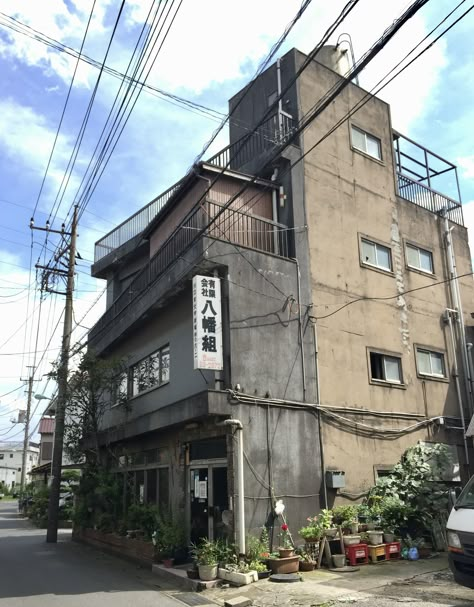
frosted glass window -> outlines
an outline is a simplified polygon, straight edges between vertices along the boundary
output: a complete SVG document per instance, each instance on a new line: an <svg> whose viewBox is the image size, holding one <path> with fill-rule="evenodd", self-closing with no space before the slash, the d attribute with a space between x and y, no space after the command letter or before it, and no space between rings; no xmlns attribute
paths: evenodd
<svg viewBox="0 0 474 607"><path fill-rule="evenodd" d="M365 239L361 239L361 246L362 262L375 266L388 271L392 271L391 252L389 248Z"/></svg>
<svg viewBox="0 0 474 607"><path fill-rule="evenodd" d="M441 353L418 348L417 347L416 355L419 374L436 377L446 377L444 359L444 355Z"/></svg>
<svg viewBox="0 0 474 607"><path fill-rule="evenodd" d="M408 266L414 268L421 270L428 273L433 273L433 264L432 253L429 251L413 245L407 243L406 248L406 253Z"/></svg>
<svg viewBox="0 0 474 607"><path fill-rule="evenodd" d="M352 146L357 149L375 158L380 160L382 159L381 146L381 140L354 126L351 127Z"/></svg>
<svg viewBox="0 0 474 607"><path fill-rule="evenodd" d="M376 352L370 352L370 371L371 379L382 382L402 384L403 383L402 378L401 359L399 357L391 356Z"/></svg>

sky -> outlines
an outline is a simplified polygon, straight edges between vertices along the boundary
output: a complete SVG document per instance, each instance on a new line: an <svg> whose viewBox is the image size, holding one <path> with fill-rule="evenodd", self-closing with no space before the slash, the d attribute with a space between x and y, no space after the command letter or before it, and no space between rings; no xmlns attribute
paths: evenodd
<svg viewBox="0 0 474 607"><path fill-rule="evenodd" d="M47 376L59 354L64 296L51 294L41 297L35 264L46 264L55 252L59 237L29 227L32 215L35 227L44 227L48 218L53 230L70 221L72 204L81 196L81 185L121 81L104 71L96 88L99 70L69 54L10 29L11 18L70 49L79 50L92 12L82 54L102 64L107 52L106 66L124 73L152 5L151 0L125 0L109 51L107 50L122 2L109 0L53 0L41 3L28 0L3 0L0 10L0 441L23 439L24 425L11 422L26 405L26 380L34 370L33 394L52 397L56 384ZM104 282L89 275L94 253L93 243L184 175L227 113L227 100L248 83L299 8L302 0L242 0L237 4L221 0L183 0L147 79L149 85L212 110L204 113L149 90L143 90L80 219L76 273L72 344L81 343L105 309ZM473 10L378 95L390 103L393 127L458 166L465 221L474 244L474 49L471 41L474 24ZM360 76L360 85L369 90L458 4L445 0L431 0L398 34ZM342 32L350 33L356 58L362 56L409 4L408 0L361 0L329 41L334 44ZM294 47L309 53L345 5L341 0L313 0L286 40L277 57ZM64 176L92 96L89 119L68 181ZM37 439L36 428L47 400L32 398L32 437ZM226 126L204 157L210 156L228 143ZM472 6L472 2L465 1L429 41ZM161 4L172 15L179 5Z"/></svg>

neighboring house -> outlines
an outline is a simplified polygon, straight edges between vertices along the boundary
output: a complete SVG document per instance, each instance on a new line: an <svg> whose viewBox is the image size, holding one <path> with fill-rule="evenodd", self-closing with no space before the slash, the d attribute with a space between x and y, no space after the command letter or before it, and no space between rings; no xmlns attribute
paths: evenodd
<svg viewBox="0 0 474 607"><path fill-rule="evenodd" d="M23 462L23 443L8 442L0 443L0 494L2 487L12 489L21 484L21 473ZM32 469L37 465L39 450L38 445L30 442L28 446L26 461L26 471L25 482L27 483L31 480L30 475Z"/></svg>
<svg viewBox="0 0 474 607"><path fill-rule="evenodd" d="M243 425L246 523L248 531L263 526L277 497L285 502L290 523L299 525L322 506L344 498L356 499L398 460L406 448L420 440L449 443L465 479L473 446L464 442L461 428L472 416L472 393L462 324L458 321L459 295L470 313L473 298L471 257L458 194L455 166L392 130L388 104L374 97L315 148L311 149L367 93L350 83L325 112L274 159L275 149L289 138L308 111L342 76L314 60L284 95L283 103L246 144L240 139L262 118L280 90L290 84L306 56L294 49L231 100L230 146L207 162L199 164L179 182L96 243L92 275L107 280L107 311L90 332L89 346L102 356L125 358L129 371L117 380L117 391L127 395L127 407L120 398L104 418L103 445L108 447L114 472L127 478L131 499L161 504L183 513L192 537L223 535L237 505L235 427L220 424L227 418L239 419ZM320 61L334 67L339 51L329 46L321 52ZM454 245L459 283L451 283L450 238ZM470 314L464 314L464 324L472 325Z"/></svg>

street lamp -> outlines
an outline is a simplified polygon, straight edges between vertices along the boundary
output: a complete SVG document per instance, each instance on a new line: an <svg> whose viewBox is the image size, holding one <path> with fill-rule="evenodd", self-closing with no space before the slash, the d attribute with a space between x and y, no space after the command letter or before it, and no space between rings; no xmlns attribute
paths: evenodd
<svg viewBox="0 0 474 607"><path fill-rule="evenodd" d="M244 492L244 472L243 449L243 426L241 421L237 419L227 419L220 423L223 425L230 426L234 426L239 430L237 459L237 469L238 501L238 508L237 512L238 516L238 540L239 554L245 555L246 551L245 540L245 515Z"/></svg>

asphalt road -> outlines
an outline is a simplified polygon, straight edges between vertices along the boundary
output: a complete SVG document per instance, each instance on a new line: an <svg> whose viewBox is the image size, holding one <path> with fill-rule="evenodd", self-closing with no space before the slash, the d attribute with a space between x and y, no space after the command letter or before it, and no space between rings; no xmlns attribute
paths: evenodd
<svg viewBox="0 0 474 607"><path fill-rule="evenodd" d="M38 530L26 520L18 517L16 502L0 502L0 607L163 607L185 607L184 603L169 596L166 590L151 572L72 541L70 532L60 533L58 544L46 544L45 539L45 530Z"/></svg>

